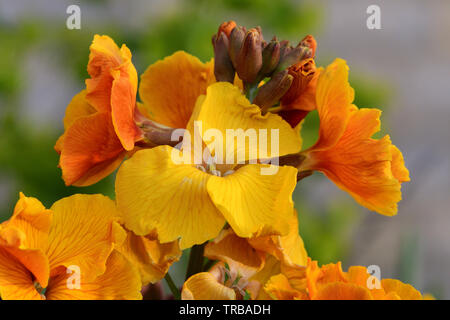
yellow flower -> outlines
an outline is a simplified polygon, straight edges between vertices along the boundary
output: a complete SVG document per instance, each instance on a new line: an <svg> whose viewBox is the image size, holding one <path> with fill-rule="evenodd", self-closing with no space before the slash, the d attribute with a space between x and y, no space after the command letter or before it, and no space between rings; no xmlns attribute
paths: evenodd
<svg viewBox="0 0 450 320"><path fill-rule="evenodd" d="M125 233L118 223L118 214L113 201L101 195L76 195L57 201L49 211L35 198L27 198L22 193L12 217L0 226L0 294L3 299L140 299L141 284L137 270L126 258L114 248L125 239Z"/></svg>
<svg viewBox="0 0 450 320"><path fill-rule="evenodd" d="M343 272L340 261L336 264L329 264L319 267L317 261L312 261L309 259L306 267L296 266L284 266L281 273L271 277L264 287L265 291L274 299L315 300L422 300L423 298L419 291L409 285L394 279L385 279L379 280L370 274L366 268L361 266L351 266L347 272Z"/></svg>
<svg viewBox="0 0 450 320"><path fill-rule="evenodd" d="M183 159L190 156L190 151L183 150L189 142L184 141L182 151L166 146L139 151L122 165L117 175L116 184L117 205L124 215L125 226L138 235L147 235L156 228L161 243L171 242L180 238L180 248L184 249L216 237L227 221L240 237L250 237L268 230L267 226L274 226L270 233L286 234L288 230L287 220L292 211L293 205L291 195L296 183L296 169L287 166L276 168L276 173L271 175L261 175L261 168L270 169L274 166L267 164L248 164L237 167L237 162L231 165L225 164L210 164L196 165L193 161L181 164L173 159ZM200 96L188 125L189 129L194 121L200 121L204 130L212 128L225 136L224 132L228 129L256 130L261 129L278 129L281 142L280 154L285 154L300 150L301 141L296 132L283 120L278 116L273 114L261 115L259 107L253 105L243 96L238 88L228 83L219 82L208 87L206 96ZM235 152L234 145L217 143L214 139L205 137L203 141L209 148L212 160L221 149L224 156L228 151ZM252 154L248 149L236 151L245 160L249 160ZM274 154L272 150L267 153L268 157Z"/></svg>
<svg viewBox="0 0 450 320"><path fill-rule="evenodd" d="M238 237L231 228L223 230L220 235L205 246L205 256L211 260L219 261L208 271L199 273L192 276L183 284L182 299L190 300L207 299L224 299L228 300L243 299L269 299L262 288L272 275L280 273L281 264L296 265L306 265L307 257L303 242L298 233L297 213L294 211L290 218L290 229L288 234L284 236L269 236L250 238L250 239Z"/></svg>
<svg viewBox="0 0 450 320"><path fill-rule="evenodd" d="M314 170L321 171L339 187L349 193L357 202L371 210L387 215L393 215L397 213L397 204L401 199L401 183L409 181L409 173L404 164L403 156L399 149L392 144L388 135L378 140L371 137L380 129L380 118L381 111L377 109L358 109L352 102L354 98L354 91L348 83L348 68L344 60L337 59L320 74L317 86L316 101L320 122L319 137L317 142L310 148L301 153L307 157L300 167L300 171L309 171Z"/></svg>

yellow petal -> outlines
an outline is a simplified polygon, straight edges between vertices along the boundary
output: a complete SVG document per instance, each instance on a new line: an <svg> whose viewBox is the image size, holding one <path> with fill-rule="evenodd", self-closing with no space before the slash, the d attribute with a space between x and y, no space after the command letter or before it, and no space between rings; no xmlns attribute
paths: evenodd
<svg viewBox="0 0 450 320"><path fill-rule="evenodd" d="M391 167L392 173L396 179L400 182L406 182L410 181L409 170L405 167L404 160L403 156L401 152L396 146L392 145L391 144L391 148L392 158Z"/></svg>
<svg viewBox="0 0 450 320"><path fill-rule="evenodd" d="M160 123L170 127L179 128L185 128L193 111L197 98L201 95L206 93L207 86L215 80L213 72L213 63L211 62L205 64L196 58L182 51L178 51L172 55L150 66L141 77L139 92L142 101L144 105L141 111L148 117Z"/></svg>
<svg viewBox="0 0 450 320"><path fill-rule="evenodd" d="M295 300L302 299L302 300L307 298L306 294L294 289L289 283L288 279L282 274L278 274L270 278L270 280L265 284L264 290L269 294L272 299L279 300Z"/></svg>
<svg viewBox="0 0 450 320"><path fill-rule="evenodd" d="M52 275L59 271L61 266L68 267L72 265L78 266L83 277L88 281L94 279L105 272L106 264L107 259L113 249L115 243L120 236L116 233L120 232L115 225L116 221L119 216L114 202L105 196L99 195L80 195L78 194L58 201L53 205L51 209L53 213L53 221L49 236L49 245L47 251L50 263Z"/></svg>
<svg viewBox="0 0 450 320"><path fill-rule="evenodd" d="M250 103L237 87L227 82L218 82L208 87L206 96L201 103L197 103L196 109L188 127L192 130L192 121L200 121L201 129L197 127L202 135L204 141L209 147L211 154L216 155L220 152L223 156L223 163L236 163L249 160L270 158L298 152L301 148L301 140L299 134L284 120L280 116L270 113L263 116L259 107ZM213 130L223 137L223 143L217 141ZM246 140L254 141L253 145ZM232 161L226 161L228 156ZM241 138L244 142L240 143ZM209 134L205 131L209 130Z"/></svg>
<svg viewBox="0 0 450 320"><path fill-rule="evenodd" d="M271 277L280 273L281 272L280 265L280 261L273 256L267 256L264 267L260 271L250 278L251 281L256 281L261 284L261 288L255 300L268 300L272 299L264 289L264 285L268 282Z"/></svg>
<svg viewBox="0 0 450 320"><path fill-rule="evenodd" d="M206 189L208 179L212 176L192 166L183 164L179 165L172 162L172 151L180 157L180 151L165 145L151 149L138 151L132 158L124 162L117 175L116 182L116 194L118 206L124 215L125 226L139 235L146 235L156 229L160 242L165 243L174 241L181 237L180 248L184 249L196 244L200 244L217 236L225 223L224 219L212 202Z"/></svg>
<svg viewBox="0 0 450 320"><path fill-rule="evenodd" d="M222 213L237 235L241 237L250 237L259 235L265 226L274 226L276 233L286 235L289 228L288 224L293 212L293 204L291 196L296 184L297 169L287 166L281 167L277 167L278 173L271 175L265 175L261 174L261 168L267 168L269 165L253 165L245 165L233 173L224 177L211 176L208 182L207 188L213 202Z"/></svg>
<svg viewBox="0 0 450 320"><path fill-rule="evenodd" d="M298 229L298 215L296 210L294 210L289 222L289 231L287 235L283 236L272 236L258 237L249 239L250 244L257 249L271 254L276 257L285 264L293 264L306 266L307 262L307 255L302 238L300 237Z"/></svg>
<svg viewBox="0 0 450 320"><path fill-rule="evenodd" d="M192 276L184 283L182 291L182 300L236 300L236 295L233 289L229 288L222 284L218 282L217 278L213 274L209 272L202 272L196 274Z"/></svg>
<svg viewBox="0 0 450 320"><path fill-rule="evenodd" d="M264 266L264 254L257 251L249 245L247 239L236 236L232 229L226 229L213 241L208 243L205 249L205 256L212 260L219 260L227 263L232 270L237 270L243 277L248 278L252 276Z"/></svg>
<svg viewBox="0 0 450 320"><path fill-rule="evenodd" d="M121 254L115 249L108 258L106 265L106 269L105 273L90 281L83 277L83 273L81 273L80 285L78 289L76 286L69 288L68 283L75 285L77 283L72 282L70 278L73 274L60 273L57 277L52 278L47 289L46 294L47 299L52 300L139 300L143 298L140 293L141 287L141 281L136 267L132 264Z"/></svg>
<svg viewBox="0 0 450 320"><path fill-rule="evenodd" d="M166 274L170 267L174 262L178 261L181 256L181 251L179 247L178 241L161 244L156 237L151 235L145 236L137 236L131 231L127 231L127 237L125 243L116 249L120 252L131 262L138 268L141 276L142 284L154 283L162 279Z"/></svg>

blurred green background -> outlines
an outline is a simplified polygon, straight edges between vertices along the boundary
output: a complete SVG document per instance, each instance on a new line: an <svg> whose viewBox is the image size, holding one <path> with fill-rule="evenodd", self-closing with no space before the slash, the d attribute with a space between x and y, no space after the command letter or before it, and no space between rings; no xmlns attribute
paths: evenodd
<svg viewBox="0 0 450 320"><path fill-rule="evenodd" d="M82 8L82 29L69 31L65 26L65 10L71 2L63 2L52 8L59 13L54 15L37 13L31 9L23 11L19 18L0 20L0 148L0 219L7 219L12 213L19 191L38 198L48 207L56 200L75 193L102 193L114 198L113 176L93 186L85 188L65 187L57 164L59 159L53 148L55 141L62 132L62 118L66 107L73 95L83 89L90 44L94 34L109 34L119 45L125 43L133 53L133 61L140 75L151 64L177 50L184 50L206 61L213 57L211 38L220 23L231 19L246 27L261 26L266 39L276 34L279 39L289 39L294 43L300 40L307 34L319 34L323 29L325 7L323 3L283 0L230 0L214 1L198 0L170 1L166 4L160 0L147 2L156 10L149 10L148 18L141 17L133 24L135 17L129 16L125 6L119 6L123 11L105 9L117 6L117 1L73 1ZM316 182L325 180L321 175L316 174L300 182L293 196L300 216L300 231L309 255L321 263L342 261L346 268L355 243L355 231L365 214L350 197L342 193L326 201L315 196ZM395 93L388 81L381 81L366 72L351 69L351 83L356 92L356 105L367 107L378 107L386 105ZM44 65L58 70L58 77L66 79L57 108L52 109L45 105L50 99L35 100L57 94L59 89L52 86L59 80L51 77L47 83L40 84L28 100L23 98L31 88L28 70L35 70L43 51L47 56ZM408 237L397 254L396 265L389 275L415 284L415 237ZM307 119L302 133L305 147L311 145L317 137L318 121L317 114L311 113ZM322 52L319 38L317 65L326 65L334 59L333 52ZM171 271L179 285L185 271L186 255ZM24 64L31 59L37 60L30 67ZM32 113L26 103L31 99L33 103ZM47 1L42 1L42 6L53 6Z"/></svg>

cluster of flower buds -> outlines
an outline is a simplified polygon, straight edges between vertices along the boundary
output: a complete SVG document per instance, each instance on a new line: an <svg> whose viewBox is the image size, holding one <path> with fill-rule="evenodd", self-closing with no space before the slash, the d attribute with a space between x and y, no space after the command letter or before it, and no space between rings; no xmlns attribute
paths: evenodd
<svg viewBox="0 0 450 320"><path fill-rule="evenodd" d="M279 41L275 37L269 42L264 40L260 26L249 30L242 26L237 26L234 21L221 23L217 33L212 38L215 57L214 73L217 81L227 81L233 83L236 73L243 82L247 93L253 90L254 95L247 94L255 103L261 106L263 110L271 106L281 98L289 89L294 79L288 68L304 60L314 58L316 47L316 42L312 36L305 37L297 46L293 47L287 40ZM258 88L261 81L266 78L270 78L264 85Z"/></svg>

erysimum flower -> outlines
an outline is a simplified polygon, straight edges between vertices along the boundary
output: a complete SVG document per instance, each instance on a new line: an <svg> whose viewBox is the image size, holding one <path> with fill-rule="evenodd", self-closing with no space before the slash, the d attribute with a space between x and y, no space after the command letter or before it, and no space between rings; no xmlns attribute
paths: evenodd
<svg viewBox="0 0 450 320"><path fill-rule="evenodd" d="M348 82L348 68L344 60L336 59L320 76L317 84L316 101L320 122L319 137L317 142L310 148L302 153L306 158L299 167L300 173L316 170L322 172L342 189L350 193L357 202L369 209L385 215L393 215L397 213L397 204L401 199L401 183L409 181L409 171L405 168L402 153L392 143L388 135L378 140L371 137L380 130L380 118L381 111L377 109L359 109L353 104L354 92Z"/></svg>
<svg viewBox="0 0 450 320"><path fill-rule="evenodd" d="M86 80L86 88L74 97L67 108L64 123L65 132L56 143L55 150L61 155L59 164L66 185L86 186L97 182L114 171L125 157L127 152L133 149L136 140L140 139L140 133L134 121L136 103L137 81L137 73L131 61L131 52L124 44L120 49L109 36L100 36L96 35L90 47L90 53L88 67L88 72L91 78Z"/></svg>
<svg viewBox="0 0 450 320"><path fill-rule="evenodd" d="M261 168L271 169L271 165L253 163L237 167L237 162L231 165L197 164L192 161L187 163L180 163L174 160L190 156L189 152L177 150L168 146L162 146L151 149L138 151L120 167L116 181L116 191L118 207L124 214L125 226L139 235L147 235L155 228L162 244L181 238L179 246L183 249L196 244L200 244L215 237L227 221L239 236L250 237L274 226L272 233L286 233L288 228L287 219L291 214L293 206L291 197L296 181L296 170L291 167L277 167L276 173L271 175L261 175ZM274 129L279 130L280 146L279 154L286 154L293 150L299 150L301 142L297 133L277 115L269 114L262 116L258 106L250 104L237 87L229 83L219 82L208 87L206 96L199 97L190 122L200 121L204 130L213 128L224 136L227 129L255 130L264 129L269 130ZM213 160L219 149L226 152L235 151L234 147L204 136L206 145L214 144L210 151ZM270 150L265 157L271 157L275 150ZM242 152L244 159L249 153L247 149ZM184 141L183 149L192 141ZM269 136L267 144L272 145Z"/></svg>
<svg viewBox="0 0 450 320"><path fill-rule="evenodd" d="M0 225L0 294L3 299L140 299L141 283L137 269L120 253L115 248L127 236L118 223L118 214L113 201L101 195L76 195L57 201L49 211L35 198L27 198L22 193L12 217Z"/></svg>
<svg viewBox="0 0 450 320"><path fill-rule="evenodd" d="M411 286L394 279L383 279L380 281L373 276L371 276L366 268L361 266L353 266L349 268L347 272L343 271L340 262L336 264L329 264L319 267L317 261L312 261L308 259L307 267L292 266L285 268L283 273L271 277L264 287L265 291L274 299L325 300L419 300L423 299L421 293Z"/></svg>
<svg viewBox="0 0 450 320"><path fill-rule="evenodd" d="M182 298L187 300L218 299L232 300L241 299L267 299L268 295L264 292L263 287L273 274L279 273L282 264L293 265L307 265L307 255L298 232L297 212L294 211L290 218L290 228L288 234L284 236L266 236L247 239L238 237L231 229L226 229L215 239L206 245L205 256L211 260L218 261L210 270L193 275L183 284Z"/></svg>

